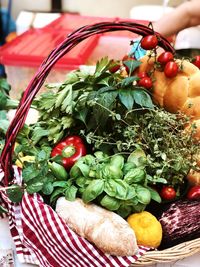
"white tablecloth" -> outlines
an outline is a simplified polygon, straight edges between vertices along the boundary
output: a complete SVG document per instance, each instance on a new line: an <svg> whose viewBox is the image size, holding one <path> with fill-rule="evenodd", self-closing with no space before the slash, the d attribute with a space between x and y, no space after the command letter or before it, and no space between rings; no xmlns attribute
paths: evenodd
<svg viewBox="0 0 200 267"><path fill-rule="evenodd" d="M36 267L36 265L27 264L23 264L19 263L19 262L16 255L14 245L11 238L10 231L9 233L8 220L6 219L0 219L0 249L13 249L14 253L14 259L15 267ZM170 266L179 267L200 267L200 253L195 255L179 261L167 264L157 264L149 267L172 267Z"/></svg>

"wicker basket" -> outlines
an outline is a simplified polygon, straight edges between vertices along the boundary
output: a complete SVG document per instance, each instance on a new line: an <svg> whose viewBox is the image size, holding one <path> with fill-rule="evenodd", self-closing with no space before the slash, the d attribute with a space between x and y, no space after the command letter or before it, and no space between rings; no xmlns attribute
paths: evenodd
<svg viewBox="0 0 200 267"><path fill-rule="evenodd" d="M17 134L23 126L31 104L35 96L42 86L47 76L57 61L79 43L85 39L93 35L113 31L120 31L124 30L132 32L142 36L145 36L151 34L155 34L151 28L135 23L124 21L114 23L104 22L83 27L73 32L57 47L53 50L39 68L37 72L30 82L23 95L16 113L15 117L11 123L7 132L5 145L0 158L1 167L4 172L3 186L8 186L10 182L12 182L14 176L14 172L12 164L12 155ZM167 262L176 261L192 255L200 251L200 237L198 239L180 244L178 245L161 251L157 250L147 252L141 257L131 266L142 266L149 265L160 262ZM164 50L174 52L173 48L168 41L156 32L159 41L158 45L164 49Z"/></svg>

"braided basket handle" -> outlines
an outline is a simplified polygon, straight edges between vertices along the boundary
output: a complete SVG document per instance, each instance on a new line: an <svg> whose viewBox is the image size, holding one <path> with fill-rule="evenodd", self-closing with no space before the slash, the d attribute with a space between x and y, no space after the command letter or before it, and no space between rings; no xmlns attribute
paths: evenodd
<svg viewBox="0 0 200 267"><path fill-rule="evenodd" d="M167 40L158 33L156 33L150 28L144 25L127 21L121 21L119 22L104 22L86 26L80 28L69 34L65 40L57 47L53 50L43 62L34 76L28 85L24 93L17 110L15 116L10 125L7 131L5 139L5 144L1 155L0 160L1 167L4 172L4 186L6 186L11 182L13 178L12 155L14 148L15 141L18 133L23 126L32 102L35 96L42 86L45 80L55 63L68 52L79 43L89 37L93 35L113 31L119 31L124 30L132 32L142 36L145 36L155 34L158 38L158 45L164 49L164 50L174 52L174 48L170 44L168 40Z"/></svg>

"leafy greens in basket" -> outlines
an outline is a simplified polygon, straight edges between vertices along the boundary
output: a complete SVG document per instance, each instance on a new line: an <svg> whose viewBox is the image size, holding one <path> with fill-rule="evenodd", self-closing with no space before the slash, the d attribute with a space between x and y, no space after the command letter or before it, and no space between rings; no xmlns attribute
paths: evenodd
<svg viewBox="0 0 200 267"><path fill-rule="evenodd" d="M184 183L184 179L190 168L197 169L193 159L199 148L192 138L192 131L190 135L183 134L184 128L188 121L187 117L182 114L172 114L155 106L152 102L150 92L137 84L138 77L133 75L124 76L121 72L114 72L109 71L114 62L105 58L98 62L93 73L79 70L69 73L64 83L47 85L47 91L39 96L33 103L40 113L39 121L33 125L24 127L19 134L17 140L19 144L15 150L14 160L20 160L20 155L35 157L33 162L23 161L23 176L24 184L23 188L15 187L9 192L11 198L19 193L21 198L21 191L25 189L30 193L39 192L44 195L51 196L46 198L53 203L60 195L64 195L67 199L71 200L80 195L87 202L92 200L109 209L118 211L121 215L126 216L133 210L143 210L152 199L160 201L158 194L152 189L153 185L167 183L176 187L178 195ZM61 163L61 157L51 157L51 149L65 137L72 134L81 135L87 145L88 155L91 161L84 163L84 158L77 162L65 181L58 181L52 166ZM122 174L115 179L107 166L117 156L122 158L123 164L115 175ZM137 178L134 182L130 182L131 175L127 176L127 167L131 161L134 165L133 171L143 172L142 179ZM125 66L131 67L131 74L139 66L140 61L125 61ZM105 155L105 161L97 160L93 154L98 150ZM145 191L145 199L140 199L140 190ZM113 192L109 191L109 186L113 187ZM78 176L73 172L76 167ZM119 190L123 196L119 196ZM140 156L136 156L138 151ZM92 164L96 169L92 169Z"/></svg>

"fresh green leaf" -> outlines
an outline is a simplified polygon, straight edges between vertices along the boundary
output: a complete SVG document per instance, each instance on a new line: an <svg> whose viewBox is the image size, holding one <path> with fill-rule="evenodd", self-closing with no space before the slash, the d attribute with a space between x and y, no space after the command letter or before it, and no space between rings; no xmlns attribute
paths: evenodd
<svg viewBox="0 0 200 267"><path fill-rule="evenodd" d="M114 91L110 92L107 92L102 94L96 102L96 104L94 108L95 119L97 123L98 126L99 124L102 128L105 125L110 115L110 110L112 110L112 107L115 101L118 94L118 92Z"/></svg>
<svg viewBox="0 0 200 267"><path fill-rule="evenodd" d="M127 77L122 80L121 82L121 86L122 88L131 87L133 84L133 82L138 80L139 78L136 76L130 76L132 77Z"/></svg>
<svg viewBox="0 0 200 267"><path fill-rule="evenodd" d="M67 85L66 86L65 91L66 89L66 94L61 106L61 111L66 112L68 114L72 114L72 107L73 109L72 105L73 101L72 103L73 99L72 86L71 84Z"/></svg>
<svg viewBox="0 0 200 267"><path fill-rule="evenodd" d="M129 189L128 184L127 184L123 181L121 179L117 179L113 180L114 179L109 179L105 182L105 186L104 190L109 196L114 197L118 199L120 199L125 200L127 196L128 190Z"/></svg>
<svg viewBox="0 0 200 267"><path fill-rule="evenodd" d="M53 187L60 187L65 188L69 187L69 182L67 181L57 181L53 182Z"/></svg>
<svg viewBox="0 0 200 267"><path fill-rule="evenodd" d="M6 95L1 92L0 93L0 110L6 109L7 97Z"/></svg>
<svg viewBox="0 0 200 267"><path fill-rule="evenodd" d="M47 154L44 150L40 150L37 154L37 159L40 163L41 162L48 159L48 155Z"/></svg>
<svg viewBox="0 0 200 267"><path fill-rule="evenodd" d="M127 206L126 203L122 203L117 211L117 212L121 217L126 218L130 213L131 215L132 209L132 207L131 206Z"/></svg>
<svg viewBox="0 0 200 267"><path fill-rule="evenodd" d="M110 195L105 195L102 199L100 203L101 205L107 209L113 211L117 211L115 210L119 209L121 201L120 203L120 200L117 199L113 197L108 196Z"/></svg>
<svg viewBox="0 0 200 267"><path fill-rule="evenodd" d="M126 90L119 90L119 98L122 104L129 110L131 110L133 107L134 102L134 98L132 94L132 90L124 89Z"/></svg>
<svg viewBox="0 0 200 267"><path fill-rule="evenodd" d="M55 189L53 193L51 195L50 199L50 203L54 204L57 199L62 195L64 195L64 193L65 189L63 188L58 188L56 189Z"/></svg>
<svg viewBox="0 0 200 267"><path fill-rule="evenodd" d="M8 190L7 188L7 193L8 197L12 202L17 203L21 202L24 192L24 191L21 186L17 185L12 185Z"/></svg>
<svg viewBox="0 0 200 267"><path fill-rule="evenodd" d="M73 185L69 187L65 190L65 198L70 201L74 201L75 200L78 189Z"/></svg>
<svg viewBox="0 0 200 267"><path fill-rule="evenodd" d="M43 186L44 185L42 181L36 181L38 182L28 184L26 188L26 191L30 194L32 194L38 192L42 190Z"/></svg>
<svg viewBox="0 0 200 267"><path fill-rule="evenodd" d="M100 179L95 179L97 180L94 180L87 186L82 195L82 197L83 201L87 203L93 200L103 192L104 188L104 181Z"/></svg>
<svg viewBox="0 0 200 267"><path fill-rule="evenodd" d="M137 197L140 203L144 204L145 205L149 204L151 200L151 195L150 191L146 188L140 185L137 185L136 187L136 191Z"/></svg>
<svg viewBox="0 0 200 267"><path fill-rule="evenodd" d="M134 60L126 60L122 62L124 63L123 64L128 67L129 71L129 73L132 73L136 68L140 66L142 62Z"/></svg>
<svg viewBox="0 0 200 267"><path fill-rule="evenodd" d="M32 136L32 140L35 145L41 138L49 135L49 130L47 130L40 126L36 127L35 126Z"/></svg>
<svg viewBox="0 0 200 267"><path fill-rule="evenodd" d="M44 184L42 188L42 193L46 195L51 195L54 189L52 182L48 182Z"/></svg>
<svg viewBox="0 0 200 267"><path fill-rule="evenodd" d="M139 89L134 89L132 92L132 93L134 100L139 106L149 108L153 108L154 106L152 100L150 96L145 90Z"/></svg>
<svg viewBox="0 0 200 267"><path fill-rule="evenodd" d="M11 89L11 87L7 81L8 80L4 78L0 78L0 89L3 90L8 94Z"/></svg>
<svg viewBox="0 0 200 267"><path fill-rule="evenodd" d="M108 57L105 57L103 58L98 61L97 60L95 72L95 76L98 77L98 75L102 73L103 71L107 70L107 66L109 65L109 61Z"/></svg>
<svg viewBox="0 0 200 267"><path fill-rule="evenodd" d="M27 167L22 169L22 176L25 183L26 183L38 176L40 172L40 170L36 170L35 167L35 166L36 165L32 164L28 166Z"/></svg>
<svg viewBox="0 0 200 267"><path fill-rule="evenodd" d="M155 201L159 203L161 203L162 200L158 192L150 187L147 187L150 192L151 196L151 198Z"/></svg>

